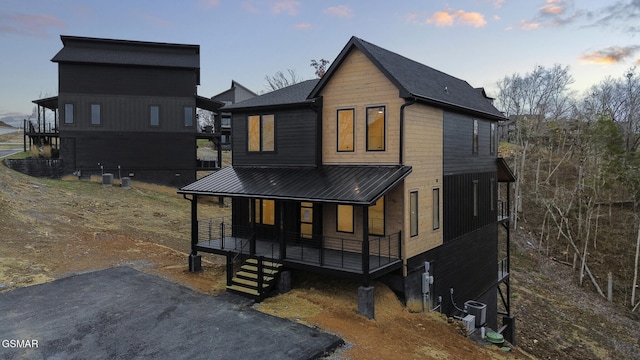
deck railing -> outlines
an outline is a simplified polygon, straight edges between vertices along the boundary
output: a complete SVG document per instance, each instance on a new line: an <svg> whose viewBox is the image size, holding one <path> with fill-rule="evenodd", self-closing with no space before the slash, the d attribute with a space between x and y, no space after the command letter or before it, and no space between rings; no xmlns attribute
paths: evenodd
<svg viewBox="0 0 640 360"><path fill-rule="evenodd" d="M288 232L281 233L284 243L282 248L279 241L280 235L276 233L271 237L267 238L257 237L254 242L255 248L251 249L251 239L255 234L250 226L235 226L231 225L228 218L222 219L207 219L198 221L198 243L214 249L224 250L246 255L259 255L275 259L288 260L305 263L316 266L338 268L359 271L363 270L363 240ZM401 232L383 236L369 236L369 269L373 270L399 260L401 256Z"/></svg>
<svg viewBox="0 0 640 360"><path fill-rule="evenodd" d="M504 220L508 220L510 215L509 212L509 204L505 201L499 201L498 204L498 219L499 221Z"/></svg>
<svg viewBox="0 0 640 360"><path fill-rule="evenodd" d="M509 257L504 258L498 262L498 281L502 281L503 279L509 275Z"/></svg>

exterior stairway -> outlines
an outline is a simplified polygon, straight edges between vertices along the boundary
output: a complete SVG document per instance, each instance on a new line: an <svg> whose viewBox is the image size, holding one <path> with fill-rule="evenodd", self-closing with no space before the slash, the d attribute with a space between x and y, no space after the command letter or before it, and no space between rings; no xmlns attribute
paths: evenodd
<svg viewBox="0 0 640 360"><path fill-rule="evenodd" d="M269 260L263 260L260 258L249 258L244 263L231 281L231 285L226 286L228 291L251 298L258 302L262 301L266 296L274 287L276 282L276 278L283 264ZM262 281L258 280L262 277Z"/></svg>

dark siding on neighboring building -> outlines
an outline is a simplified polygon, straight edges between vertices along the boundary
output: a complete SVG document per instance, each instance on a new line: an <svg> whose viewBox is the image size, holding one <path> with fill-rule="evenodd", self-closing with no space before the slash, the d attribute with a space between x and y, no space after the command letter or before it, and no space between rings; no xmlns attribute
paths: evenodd
<svg viewBox="0 0 640 360"><path fill-rule="evenodd" d="M128 95L194 97L196 93L197 73L192 69L124 66L79 64L73 63L59 63L59 93L109 94Z"/></svg>
<svg viewBox="0 0 640 360"><path fill-rule="evenodd" d="M232 118L233 156L233 166L316 166L316 155L318 145L317 128L317 113L309 107L296 110L272 111L265 110L253 113L234 113ZM275 114L275 152L251 153L247 152L247 116L252 115L265 115L268 114Z"/></svg>
<svg viewBox="0 0 640 360"><path fill-rule="evenodd" d="M84 174L88 172L95 175L100 175L100 163L103 167L104 172L114 173L114 177L118 177L118 165L122 178L132 173L132 180L143 181L180 186L195 181L195 164L196 154L195 139L192 134L158 133L151 132L142 134L127 132L80 132L66 131L64 136L61 140L61 153L64 153L64 172L69 173L80 169Z"/></svg>

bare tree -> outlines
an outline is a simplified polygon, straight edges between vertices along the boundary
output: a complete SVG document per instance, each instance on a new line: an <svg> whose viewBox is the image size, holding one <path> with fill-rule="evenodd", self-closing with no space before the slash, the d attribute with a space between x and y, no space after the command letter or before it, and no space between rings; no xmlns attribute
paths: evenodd
<svg viewBox="0 0 640 360"><path fill-rule="evenodd" d="M315 68L315 74L316 74L318 78L322 78L325 75L327 68L330 63L331 62L327 60L323 58L317 61L314 59L311 60L311 62L310 66Z"/></svg>
<svg viewBox="0 0 640 360"><path fill-rule="evenodd" d="M266 86L269 91L273 91L301 82L303 79L296 74L295 70L291 69L287 69L288 76L281 71L276 72L273 76L266 75L265 78L267 82L267 86Z"/></svg>

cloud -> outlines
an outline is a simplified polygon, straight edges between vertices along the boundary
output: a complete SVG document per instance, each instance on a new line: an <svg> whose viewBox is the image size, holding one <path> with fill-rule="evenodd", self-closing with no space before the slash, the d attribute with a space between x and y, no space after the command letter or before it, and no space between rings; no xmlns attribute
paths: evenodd
<svg viewBox="0 0 640 360"><path fill-rule="evenodd" d="M341 5L337 6L333 6L328 8L324 10L324 13L332 16L346 18L351 18L353 15L352 9L349 7L344 5Z"/></svg>
<svg viewBox="0 0 640 360"><path fill-rule="evenodd" d="M490 2L491 2L494 7L497 8L501 8L504 4L507 1L505 0L486 0Z"/></svg>
<svg viewBox="0 0 640 360"><path fill-rule="evenodd" d="M32 14L11 13L0 15L0 34L15 34L41 38L49 38L49 30L64 28L66 24L61 20L52 16L44 14Z"/></svg>
<svg viewBox="0 0 640 360"><path fill-rule="evenodd" d="M623 62L627 59L633 57L640 49L640 45L635 45L631 46L622 47L618 46L612 46L585 54L579 58L579 60L587 63L598 64L606 64L619 63Z"/></svg>
<svg viewBox="0 0 640 360"><path fill-rule="evenodd" d="M628 1L617 1L615 4L607 6L596 11L588 14L589 18L594 20L591 26L595 26L620 29L626 32L635 34L640 30L638 26L630 25L631 24L638 24L640 21L640 0L632 0Z"/></svg>
<svg viewBox="0 0 640 360"><path fill-rule="evenodd" d="M575 10L573 4L573 0L546 0L544 5L539 8L538 13L534 18L520 21L520 27L524 30L532 30L544 27L552 27L566 25L574 22L585 16L586 12L582 10Z"/></svg>
<svg viewBox="0 0 640 360"><path fill-rule="evenodd" d="M254 5L250 2L249 1L245 1L242 3L242 7L249 12L252 13L256 14L260 12L260 10Z"/></svg>
<svg viewBox="0 0 640 360"><path fill-rule="evenodd" d="M308 23L299 23L295 25L295 28L300 29L308 29L312 27L312 24Z"/></svg>
<svg viewBox="0 0 640 360"><path fill-rule="evenodd" d="M272 8L272 12L276 14L286 13L291 16L294 16L298 14L298 7L300 6L300 2L293 0L282 0L273 4Z"/></svg>
<svg viewBox="0 0 640 360"><path fill-rule="evenodd" d="M441 27L450 27L459 24L476 27L483 27L487 23L482 14L475 12L466 12L463 10L458 10L448 9L443 11L437 11L425 20L425 23ZM409 22L417 22L420 16L415 13L409 13L406 17Z"/></svg>

